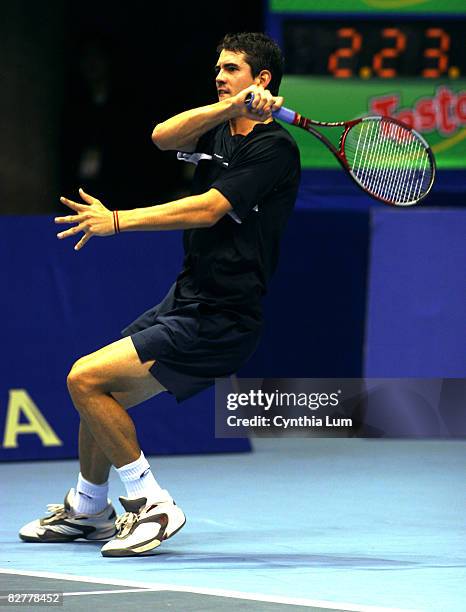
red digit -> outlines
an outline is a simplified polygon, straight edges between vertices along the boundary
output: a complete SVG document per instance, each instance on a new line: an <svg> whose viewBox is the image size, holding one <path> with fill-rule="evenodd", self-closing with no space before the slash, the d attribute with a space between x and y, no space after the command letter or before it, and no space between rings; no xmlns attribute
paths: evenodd
<svg viewBox="0 0 466 612"><path fill-rule="evenodd" d="M429 48L424 51L424 56L428 58L437 58L437 68L427 68L422 71L422 76L428 78L437 78L447 70L448 66L448 55L446 54L450 48L450 37L443 29L437 28L430 28L426 30L426 36L429 38L438 38L440 41L439 47L435 48Z"/></svg>
<svg viewBox="0 0 466 612"><path fill-rule="evenodd" d="M340 48L329 56L328 65L328 69L336 78L347 78L352 77L353 73L351 68L342 68L339 64L341 58L350 58L361 49L362 39L361 35L354 28L342 28L337 31L338 36L341 38L349 38L351 42L351 47L344 47Z"/></svg>
<svg viewBox="0 0 466 612"><path fill-rule="evenodd" d="M398 28L385 28L382 32L382 36L385 38L395 38L395 47L388 47L384 48L373 57L373 70L380 78L392 78L397 75L397 71L394 69L385 67L383 63L386 58L395 58L406 49L406 37Z"/></svg>

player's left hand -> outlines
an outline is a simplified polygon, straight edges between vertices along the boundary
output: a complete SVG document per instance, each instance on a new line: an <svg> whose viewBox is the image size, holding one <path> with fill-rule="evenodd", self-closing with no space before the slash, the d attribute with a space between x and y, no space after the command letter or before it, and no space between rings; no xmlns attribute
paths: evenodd
<svg viewBox="0 0 466 612"><path fill-rule="evenodd" d="M101 201L84 192L80 187L79 194L86 204L75 202L64 197L59 198L61 202L76 212L75 215L55 218L55 223L60 224L77 224L71 228L57 234L58 239L62 239L82 232L85 234L74 247L75 250L79 250L89 241L92 236L104 236L113 235L115 231L113 220L113 213L104 206Z"/></svg>

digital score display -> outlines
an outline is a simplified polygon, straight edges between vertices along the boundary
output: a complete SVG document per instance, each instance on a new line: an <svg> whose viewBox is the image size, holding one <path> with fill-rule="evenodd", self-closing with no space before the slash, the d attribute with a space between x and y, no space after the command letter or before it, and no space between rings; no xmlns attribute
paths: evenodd
<svg viewBox="0 0 466 612"><path fill-rule="evenodd" d="M373 19L340 18L334 20L320 19L284 19L282 32L287 74L324 76L340 79L392 79L396 78L425 79L451 79L466 78L466 19L436 19L397 20L385 17Z"/></svg>

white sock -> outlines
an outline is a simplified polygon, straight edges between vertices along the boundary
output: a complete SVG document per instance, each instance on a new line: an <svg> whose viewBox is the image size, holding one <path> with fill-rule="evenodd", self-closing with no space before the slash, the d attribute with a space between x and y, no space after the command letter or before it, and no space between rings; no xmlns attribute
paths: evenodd
<svg viewBox="0 0 466 612"><path fill-rule="evenodd" d="M116 469L126 489L128 498L135 499L144 497L149 501L155 502L160 501L165 501L171 499L167 491L161 488L153 476L150 466L142 451L139 459L131 463Z"/></svg>
<svg viewBox="0 0 466 612"><path fill-rule="evenodd" d="M81 473L79 473L78 480L72 505L75 512L85 514L96 514L105 509L109 502L107 498L109 486L107 482L100 485L94 484L84 479Z"/></svg>

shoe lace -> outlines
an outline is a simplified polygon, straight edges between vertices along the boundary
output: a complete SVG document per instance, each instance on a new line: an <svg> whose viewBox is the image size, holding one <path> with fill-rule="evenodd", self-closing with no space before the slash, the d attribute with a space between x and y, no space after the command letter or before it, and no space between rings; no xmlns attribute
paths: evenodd
<svg viewBox="0 0 466 612"><path fill-rule="evenodd" d="M130 531L132 527L137 520L138 516L135 512L125 512L124 514L118 517L115 522L115 525L118 531L117 537L121 538L126 536Z"/></svg>
<svg viewBox="0 0 466 612"><path fill-rule="evenodd" d="M46 517L49 521L51 518L58 519L65 518L67 517L69 513L65 508L64 504L48 504L47 506L47 510L50 514L50 517Z"/></svg>

